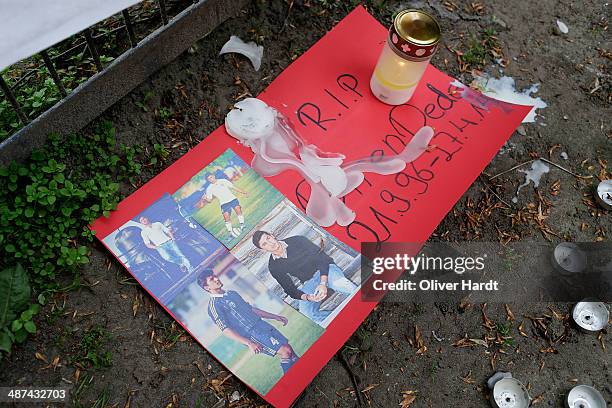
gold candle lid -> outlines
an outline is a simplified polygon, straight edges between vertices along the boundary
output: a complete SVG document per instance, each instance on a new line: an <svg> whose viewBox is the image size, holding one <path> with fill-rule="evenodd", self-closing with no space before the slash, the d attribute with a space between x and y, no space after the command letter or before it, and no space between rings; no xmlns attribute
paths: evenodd
<svg viewBox="0 0 612 408"><path fill-rule="evenodd" d="M441 38L441 30L437 21L429 14L419 10L410 9L401 11L395 18L389 32L389 42L394 51L403 57L412 60L425 60L431 58L438 48L438 43Z"/></svg>

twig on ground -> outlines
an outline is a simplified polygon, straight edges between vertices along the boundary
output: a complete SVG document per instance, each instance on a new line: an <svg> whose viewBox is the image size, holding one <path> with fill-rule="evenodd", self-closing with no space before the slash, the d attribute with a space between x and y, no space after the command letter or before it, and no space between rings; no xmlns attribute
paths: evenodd
<svg viewBox="0 0 612 408"><path fill-rule="evenodd" d="M585 176L576 174L560 165L547 159L542 157L538 157L538 158L527 161L514 166L511 168L493 176L489 177L489 181L516 169L537 160L540 160L547 163L552 165L560 169L577 178L585 179L589 179L594 176Z"/></svg>
<svg viewBox="0 0 612 408"><path fill-rule="evenodd" d="M497 199L508 207L511 208L513 208L513 206L501 198L488 184L481 175L481 180L483 184Z"/></svg>
<svg viewBox="0 0 612 408"><path fill-rule="evenodd" d="M363 402L361 398L361 394L356 377L354 373L351 369L341 350L340 352L336 353L337 356L342 365L349 375L356 395L357 401L357 406L359 407L363 406Z"/></svg>
<svg viewBox="0 0 612 408"><path fill-rule="evenodd" d="M285 18L282 26L278 33L279 34L281 34L284 30L286 27L294 4L294 0L290 0L288 4L288 9L287 14Z"/></svg>
<svg viewBox="0 0 612 408"><path fill-rule="evenodd" d="M576 174L565 168L547 159L540 157L540 161L541 160L558 168L577 178L588 179L592 178L594 176L584 176Z"/></svg>
<svg viewBox="0 0 612 408"><path fill-rule="evenodd" d="M332 405L333 407L333 401L319 388L316 384L315 387L329 402L331 406Z"/></svg>
<svg viewBox="0 0 612 408"><path fill-rule="evenodd" d="M538 159L531 159L531 160L524 162L520 164L516 165L509 169L495 175L491 177L489 177L489 180L492 180L498 177L516 169L530 163Z"/></svg>

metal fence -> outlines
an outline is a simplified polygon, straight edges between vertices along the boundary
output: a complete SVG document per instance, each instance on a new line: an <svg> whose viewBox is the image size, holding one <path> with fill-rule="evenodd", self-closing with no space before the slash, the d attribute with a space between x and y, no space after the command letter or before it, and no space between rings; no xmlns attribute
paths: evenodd
<svg viewBox="0 0 612 408"><path fill-rule="evenodd" d="M91 26L81 33L83 41L58 55L51 57L48 49L39 53L43 62L59 91L62 98L52 107L35 118L28 118L15 96L15 91L27 80L28 72L10 86L0 74L0 88L21 122L25 126L0 144L0 165L6 165L12 160L21 161L33 148L41 146L50 132L68 133L80 130L84 126L143 81L154 72L172 60L196 41L205 35L226 19L238 13L248 0L197 0L174 3L172 7L176 14L170 15L167 0L155 0L155 12L161 21L161 26L139 40L135 31L131 10L140 6L136 5L120 12L123 24L104 34L95 36ZM64 87L56 66L56 60L84 46L94 62L96 72L87 81L68 93ZM123 31L127 34L130 48L105 66L100 58L99 47L100 41L108 39L108 34Z"/></svg>
<svg viewBox="0 0 612 408"><path fill-rule="evenodd" d="M56 56L50 57L48 51L44 50L39 53L43 60L45 66L49 72L62 97L67 97L67 92L55 67L54 60L61 58L79 48L85 45L93 60L98 72L104 69L96 43L102 37L106 36L106 34L94 37L91 26L82 32L83 42ZM14 92L19 86L25 82L28 77L35 70L31 70L17 80L11 87L0 74L0 88L5 96L9 101L15 112L24 125L30 122L28 118L21 108L15 96ZM129 8L122 11L121 13L124 24L111 32L125 29L131 48L137 47L138 42L130 15ZM166 7L165 0L156 0L157 10L163 25L168 24L168 13ZM196 3L199 1L195 0L192 2Z"/></svg>

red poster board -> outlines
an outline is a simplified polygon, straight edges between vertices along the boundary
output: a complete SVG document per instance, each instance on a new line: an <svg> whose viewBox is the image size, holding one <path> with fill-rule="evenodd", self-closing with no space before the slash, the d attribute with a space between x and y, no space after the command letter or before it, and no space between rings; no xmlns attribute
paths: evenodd
<svg viewBox="0 0 612 408"><path fill-rule="evenodd" d="M369 91L369 80L386 36L386 28L359 6L273 81L259 97L288 117L301 135L324 150L342 152L349 160L373 154L391 154L402 149L416 131L425 124L432 126L436 133L432 142L437 148L424 154L401 173L392 176L366 175L366 180L358 189L347 196L346 204L357 213L356 221L346 227L335 226L327 229L334 236L359 251L361 242L424 242L482 171L532 108L498 102L485 98L476 103L473 93L469 101L461 98L461 89L451 84L453 80L430 65L410 103L394 107L380 103ZM252 152L231 138L221 126L177 161L122 202L109 218L100 218L92 226L100 240L140 212L166 192L173 193L208 163L230 147L248 163L252 158ZM279 408L289 406L344 343L373 309L375 303L362 301L357 294L328 327L319 339L263 398ZM267 179L300 208L304 208L308 193L308 186L297 173L288 172Z"/></svg>

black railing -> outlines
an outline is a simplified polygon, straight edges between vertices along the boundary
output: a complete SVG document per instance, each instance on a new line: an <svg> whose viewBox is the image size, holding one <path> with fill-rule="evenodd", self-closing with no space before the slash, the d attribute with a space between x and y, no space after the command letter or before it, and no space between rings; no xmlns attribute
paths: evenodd
<svg viewBox="0 0 612 408"><path fill-rule="evenodd" d="M12 67L12 73L21 71L22 77L10 81L11 86L0 78L0 88L8 101L0 99L0 115L10 113L12 123L0 129L0 166L5 166L14 161L21 161L28 157L32 150L44 146L48 135L55 133L62 135L78 132L161 68L168 64L230 17L238 15L250 0L179 0L164 0L162 7L167 7L168 24L164 24L159 3L155 0L146 0L104 21L100 26L90 27L96 34L90 33L89 43L85 40L79 43L79 35L48 49L48 59L31 58ZM56 70L57 77L49 76L40 92L33 87L15 90L28 80L23 77L45 75L49 59L52 63L50 68ZM31 95L46 92L56 92L49 99L50 108L46 109ZM59 89L57 78L63 83L67 94L65 98ZM89 48L96 50L100 57L97 65ZM118 33L114 42L106 40L110 33ZM79 67L72 66L65 67L75 59L79 61ZM120 54L110 61L106 55L109 50L113 55ZM12 135L5 139L7 127ZM126 34L125 38L118 37Z"/></svg>
<svg viewBox="0 0 612 408"><path fill-rule="evenodd" d="M62 99L67 97L69 93L63 84L54 62L84 46L85 46L92 58L96 68L97 72L101 72L105 69L98 50L97 42L105 37L109 34L125 29L129 42L131 48L137 47L138 41L130 15L130 9L141 6L136 5L121 11L123 24L108 32L95 36L91 26L84 30L82 34L84 41L57 55L51 57L48 52L53 46L40 52L43 62L58 89ZM36 68L29 70L10 85L6 82L0 73L0 88L4 96L9 102L16 114L22 125L26 125L35 118L29 118L20 105L16 96L16 92L20 86L27 82L28 78L32 75L37 72ZM157 0L154 4L157 9L162 25L167 25L169 21L168 12L165 0ZM183 1L183 8L175 4L173 8L176 14L191 5L191 3ZM198 3L199 0L193 0L193 3ZM36 117L41 115L44 111L39 113Z"/></svg>

